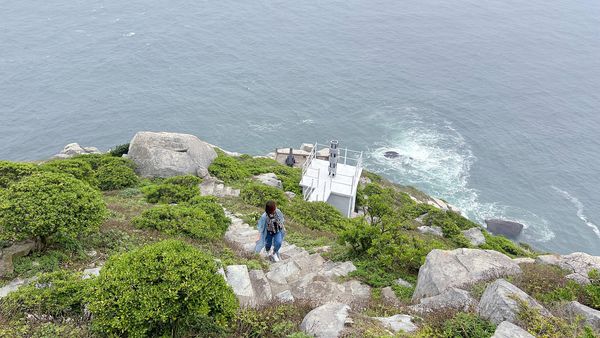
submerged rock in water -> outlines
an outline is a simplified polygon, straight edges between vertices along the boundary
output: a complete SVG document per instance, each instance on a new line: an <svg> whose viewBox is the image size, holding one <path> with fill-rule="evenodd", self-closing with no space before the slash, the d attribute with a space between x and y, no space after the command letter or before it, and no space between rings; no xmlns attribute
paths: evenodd
<svg viewBox="0 0 600 338"><path fill-rule="evenodd" d="M396 158L400 157L400 154L398 152L394 151L387 151L384 153L384 157L389 158Z"/></svg>
<svg viewBox="0 0 600 338"><path fill-rule="evenodd" d="M515 239L520 234L524 227L524 225L516 222L496 219L489 219L484 221L487 226L487 230L492 233L498 235L503 235L507 237Z"/></svg>

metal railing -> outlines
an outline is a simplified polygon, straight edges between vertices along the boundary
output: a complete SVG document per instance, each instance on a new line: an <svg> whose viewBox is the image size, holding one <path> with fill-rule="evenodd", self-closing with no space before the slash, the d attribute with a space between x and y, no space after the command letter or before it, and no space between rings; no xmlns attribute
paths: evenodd
<svg viewBox="0 0 600 338"><path fill-rule="evenodd" d="M318 157L318 153L320 150L329 149L329 146L319 144L315 142L312 150L302 167L302 178L311 178L310 186L305 186L303 193L304 200L309 200L320 185L322 179L326 180L323 185L323 192L321 196L324 202L327 200L327 187L331 190L333 181L329 176L321 178L320 170L310 167L313 160ZM338 180L334 183L351 187L350 188L350 194L353 194L357 186L358 180L362 167L363 156L363 152L351 150L344 148L339 151L338 163L355 166L355 170L353 175L347 175L339 173L336 175L346 177L352 183L345 183L344 180ZM317 176L310 175L309 170L317 170Z"/></svg>

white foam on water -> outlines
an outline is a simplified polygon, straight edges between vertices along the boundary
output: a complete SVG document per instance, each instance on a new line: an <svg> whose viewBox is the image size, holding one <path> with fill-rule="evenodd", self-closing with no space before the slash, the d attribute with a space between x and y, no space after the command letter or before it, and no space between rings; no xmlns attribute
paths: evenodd
<svg viewBox="0 0 600 338"><path fill-rule="evenodd" d="M555 235L551 230L547 220L529 211L513 206L508 206L493 202L481 202L478 190L470 186L469 181L471 168L477 159L464 138L451 124L433 112L411 107L401 109L399 113L402 117L400 122L385 125L388 132L383 136L385 140L374 144L367 155L367 163L372 163L375 171L386 175L401 184L416 186L432 196L441 198L458 207L466 217L484 225L484 219L496 218L515 221L523 224L528 231L523 233L523 238L533 242L543 242L551 240ZM400 154L397 158L390 159L384 156L389 150ZM374 120L379 120L387 114L376 113L372 116Z"/></svg>
<svg viewBox="0 0 600 338"><path fill-rule="evenodd" d="M600 238L600 230L597 225L590 221L584 213L585 207L584 205L577 197L573 196L568 192L561 189L555 186L551 186L551 187L574 205L577 210L576 214L587 226L591 228L598 238Z"/></svg>
<svg viewBox="0 0 600 338"><path fill-rule="evenodd" d="M133 32L130 32L122 35L125 37L131 37L135 35L137 33Z"/></svg>

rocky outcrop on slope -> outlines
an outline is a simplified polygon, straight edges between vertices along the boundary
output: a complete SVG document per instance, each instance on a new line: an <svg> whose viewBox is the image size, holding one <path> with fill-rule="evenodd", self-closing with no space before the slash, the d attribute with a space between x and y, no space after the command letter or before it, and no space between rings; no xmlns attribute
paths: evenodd
<svg viewBox="0 0 600 338"><path fill-rule="evenodd" d="M187 134L160 132L138 132L133 138L130 144L128 157L136 163L136 170L139 175L145 177L167 177L190 174L205 177L208 173L208 167L217 156L215 150L207 143L202 141L195 136Z"/></svg>
<svg viewBox="0 0 600 338"><path fill-rule="evenodd" d="M346 321L349 317L349 313L350 307L345 304L337 302L330 302L314 309L307 314L300 325L301 330L317 338L337 338L344 328Z"/></svg>
<svg viewBox="0 0 600 338"><path fill-rule="evenodd" d="M70 143L65 146L61 152L57 154L52 157L54 159L63 159L70 158L77 155L94 154L99 154L102 152L98 148L94 147L83 147L76 143Z"/></svg>
<svg viewBox="0 0 600 338"><path fill-rule="evenodd" d="M585 322L591 326L596 331L600 332L600 311L594 309L584 305L576 301L568 302L564 307L565 311L570 315L574 317L580 316L584 318Z"/></svg>
<svg viewBox="0 0 600 338"><path fill-rule="evenodd" d="M0 277L5 277L13 273L13 259L15 258L22 257L27 255L36 248L37 244L34 240L27 240L15 243L8 247L0 249Z"/></svg>
<svg viewBox="0 0 600 338"><path fill-rule="evenodd" d="M543 264L555 265L571 272L572 274L568 275L567 278L574 280L581 284L589 284L590 282L588 276L589 272L594 269L600 271L600 256L593 256L586 253L578 252L577 252L566 255L544 255L536 257L536 263Z"/></svg>
<svg viewBox="0 0 600 338"><path fill-rule="evenodd" d="M487 287L480 300L477 310L478 314L483 318L487 319L496 324L506 321L514 323L520 310L519 300L524 302L531 307L540 310L540 313L545 316L552 316L540 303L512 284L503 279L498 279Z"/></svg>
<svg viewBox="0 0 600 338"><path fill-rule="evenodd" d="M295 245L284 242L280 250L281 261L270 265L268 271L263 273L258 271L242 272L243 278L230 280L230 269L240 269L239 266L227 267L227 279L241 303L246 306L260 306L266 304L272 299L304 300L319 305L331 302L340 302L351 306L368 302L371 292L370 287L355 280L338 282L338 278L346 276L357 268L350 262L337 262L327 261L318 253L310 254L305 250ZM258 236L258 231L236 216L228 212L228 216L233 221L225 235L226 240L248 253L254 252L255 242Z"/></svg>
<svg viewBox="0 0 600 338"><path fill-rule="evenodd" d="M518 326L514 325L514 324L507 321L504 321L498 325L494 334L491 338L536 338L529 333Z"/></svg>
<svg viewBox="0 0 600 338"><path fill-rule="evenodd" d="M501 253L491 250L485 250L460 248L453 250L433 250L427 255L425 263L419 270L418 279L415 291L413 295L413 301L417 301L423 298L430 297L438 295L450 287L464 287L480 281L490 280L502 277L521 273L520 267L507 256Z"/></svg>

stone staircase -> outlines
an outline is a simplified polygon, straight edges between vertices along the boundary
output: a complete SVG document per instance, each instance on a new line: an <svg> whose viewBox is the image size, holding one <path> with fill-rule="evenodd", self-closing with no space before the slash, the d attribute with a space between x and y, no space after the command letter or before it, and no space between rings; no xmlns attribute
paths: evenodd
<svg viewBox="0 0 600 338"><path fill-rule="evenodd" d="M302 300L311 302L316 306L335 301L350 305L357 305L369 301L371 288L355 280L339 282L339 277L343 277L357 268L350 262L334 262L325 260L319 253L311 254L303 248L284 242L280 250L281 262L271 263L267 272L260 270L250 270L244 265L237 265L227 266L223 271L228 284L232 287L242 306L258 307L275 300L280 301L287 301ZM231 224L225 235L226 240L248 253L254 252L255 243L258 237L258 231L230 212L226 211L227 216L231 219ZM262 252L261 256L266 257L266 253Z"/></svg>
<svg viewBox="0 0 600 338"><path fill-rule="evenodd" d="M199 186L201 195L205 196L228 197L238 197L240 194L240 190L227 186L221 181L213 177L207 176L202 182Z"/></svg>

